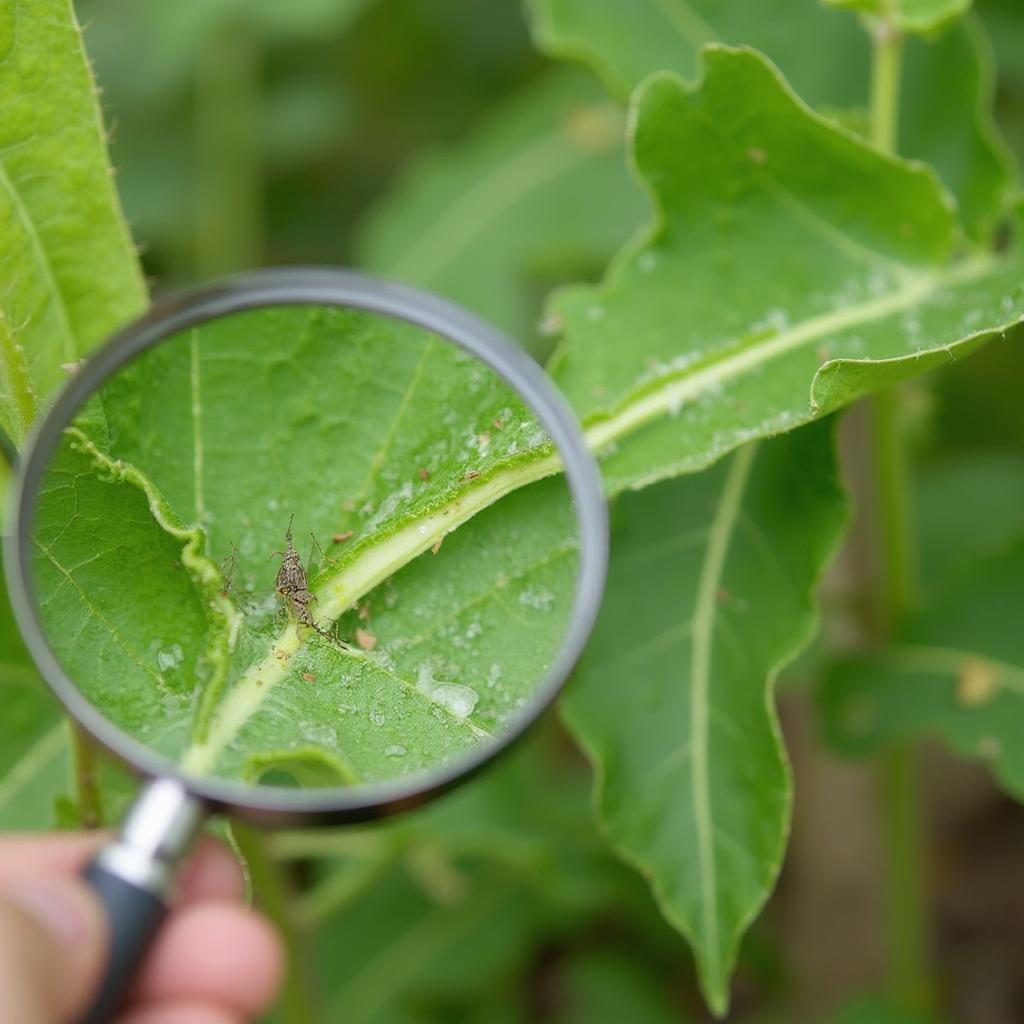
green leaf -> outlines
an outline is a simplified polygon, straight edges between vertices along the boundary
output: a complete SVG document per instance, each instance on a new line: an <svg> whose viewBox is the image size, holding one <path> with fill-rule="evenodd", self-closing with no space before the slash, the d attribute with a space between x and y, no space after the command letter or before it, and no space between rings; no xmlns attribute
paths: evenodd
<svg viewBox="0 0 1024 1024"><path fill-rule="evenodd" d="M23 439L36 396L45 396L62 382L61 364L71 363L145 305L145 291L140 270L112 185L99 109L81 41L68 0L15 0L0 7L0 106L5 112L0 127L0 276L5 323L0 323L0 424L17 442Z"/></svg>
<svg viewBox="0 0 1024 1024"><path fill-rule="evenodd" d="M611 0L532 0L534 32L540 47L555 56L581 59L590 65L622 100L651 72L674 69L690 82L700 77L699 51L703 45L713 42L752 46L773 59L802 98L821 113L841 115L846 123L854 123L868 104L870 60L867 37L856 20L828 10L812 0L761 0L756 6L737 0L632 0L628 5ZM934 165L959 200L966 228L977 238L988 238L1006 208L1015 167L992 119L992 59L983 31L971 18L934 37L906 40L906 75L901 95L899 152Z"/></svg>
<svg viewBox="0 0 1024 1024"><path fill-rule="evenodd" d="M643 200L627 173L622 143L624 117L595 84L577 72L550 72L491 114L481 129L466 142L418 160L371 217L360 247L362 264L380 273L437 291L467 305L527 343L534 335L542 297L553 285L584 276L596 276L614 251L643 219Z"/></svg>
<svg viewBox="0 0 1024 1024"><path fill-rule="evenodd" d="M904 624L891 644L879 652L844 658L832 665L823 680L820 696L826 738L840 752L861 757L893 744L924 735L942 738L958 755L987 760L998 782L1017 799L1024 799L1024 758L1018 738L1024 725L1024 639L1019 628L1019 611L1024 600L1024 539L1019 538L1002 551L980 561L956 577L946 591Z"/></svg>
<svg viewBox="0 0 1024 1024"><path fill-rule="evenodd" d="M557 469L545 435L513 392L469 356L409 325L350 311L285 307L239 314L195 329L146 355L116 377L65 438L40 497L35 527L37 588L51 643L86 695L116 724L192 770L255 780L344 783L405 775L449 759L500 732L530 695L562 641L576 566L576 525L562 480L539 480ZM277 566L269 556L281 547L293 513L294 534L308 566L321 631L338 619L340 633L360 651L301 628L274 594ZM335 557L312 574L310 530L327 544L336 534ZM436 554L414 559L476 514L472 529L457 531ZM231 594L218 564L235 551ZM523 487L491 510L492 501Z"/></svg>
<svg viewBox="0 0 1024 1024"><path fill-rule="evenodd" d="M17 630L5 591L0 587L0 698L5 712L0 717L0 830L49 828L53 825L55 801L67 793L70 777L70 739L68 727L54 698L47 692L34 667Z"/></svg>
<svg viewBox="0 0 1024 1024"><path fill-rule="evenodd" d="M1019 243L1004 254L957 250L951 202L927 169L882 154L804 107L765 59L752 51L713 46L704 51L705 79L700 89L689 89L670 72L652 76L633 98L633 157L658 209L651 229L621 254L601 286L567 289L555 296L549 316L564 330L551 370L583 418L591 446L603 453L606 479L611 492L699 468L747 440L793 428L867 393L958 359L1017 324L1024 309L1024 257Z"/></svg>
<svg viewBox="0 0 1024 1024"><path fill-rule="evenodd" d="M826 4L859 12L873 18L882 19L900 31L914 33L931 33L964 15L971 8L972 0L894 0L823 0Z"/></svg>
<svg viewBox="0 0 1024 1024"><path fill-rule="evenodd" d="M559 1024L619 1024L626 1021L641 1021L645 1024L680 1024L687 1019L673 1003L665 989L664 981L647 964L623 950L600 949L579 953L565 964L558 979L560 1001L565 1010L558 1018Z"/></svg>
<svg viewBox="0 0 1024 1024"><path fill-rule="evenodd" d="M741 451L705 473L621 498L615 514L613 558L601 620L563 705L566 720L596 766L598 812L615 848L650 881L667 919L689 939L696 957L704 993L715 1013L723 1013L740 937L767 898L782 861L790 810L790 782L771 695L775 674L810 638L816 619L810 593L843 527L845 507L836 479L829 430L820 425Z"/></svg>
<svg viewBox="0 0 1024 1024"><path fill-rule="evenodd" d="M459 870L456 885L444 898L428 892L402 867L394 869L318 933L317 944L322 976L330 981L323 1020L342 1020L357 1024L380 1024L421 1020L424 1005L446 1007L471 999L482 1000L504 981L516 977L536 935L537 903L515 874L487 865L479 870ZM450 1012L426 1019L452 1019Z"/></svg>

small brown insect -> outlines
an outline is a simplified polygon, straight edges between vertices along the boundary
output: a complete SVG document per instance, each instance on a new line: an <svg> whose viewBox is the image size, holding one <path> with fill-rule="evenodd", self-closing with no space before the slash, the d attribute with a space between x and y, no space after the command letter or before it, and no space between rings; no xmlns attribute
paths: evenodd
<svg viewBox="0 0 1024 1024"><path fill-rule="evenodd" d="M332 542L339 544L348 541L353 535L354 531L350 530L345 531L332 534Z"/></svg>
<svg viewBox="0 0 1024 1024"><path fill-rule="evenodd" d="M308 682L314 682L316 679L316 675L307 671L301 673L302 679Z"/></svg>
<svg viewBox="0 0 1024 1024"><path fill-rule="evenodd" d="M419 478L424 481L427 481L429 478L429 473L426 469L421 467L418 471Z"/></svg>
<svg viewBox="0 0 1024 1024"><path fill-rule="evenodd" d="M308 587L308 580L303 562L293 543L292 526L294 515L290 518L286 536L286 551L273 552L273 556L278 556L283 559L275 581L275 590L285 601L289 612L295 619L297 623L313 629L319 635L345 648L338 639L315 623L310 608L314 598Z"/></svg>

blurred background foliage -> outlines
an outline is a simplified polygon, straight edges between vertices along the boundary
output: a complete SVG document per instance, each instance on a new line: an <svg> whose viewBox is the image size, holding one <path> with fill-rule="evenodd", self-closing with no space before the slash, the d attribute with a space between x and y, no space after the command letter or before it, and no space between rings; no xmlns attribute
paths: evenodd
<svg viewBox="0 0 1024 1024"><path fill-rule="evenodd" d="M519 0L76 0L100 86L123 203L156 291L253 265L321 262L355 265L435 289L492 318L541 358L548 349L540 314L545 294L562 282L597 279L613 253L647 217L648 205L622 160L623 111L586 71L549 62L533 49ZM483 780L416 815L382 827L276 835L271 850L295 868L281 897L303 938L298 955L324 1013L314 1016L299 984L284 996L283 1019L344 1020L355 1024L705 1021L685 942L663 922L642 880L610 855L590 815L590 771L551 720L527 745ZM803 681L815 659L813 651L789 672L782 715L798 778L794 839L779 890L745 942L729 1020L766 1024L807 1020L851 1024L921 1024L932 1019L898 1010L869 994L884 983L878 924L880 877L866 768L840 763L821 746ZM983 773L930 750L926 799L930 869L940 893L933 911L937 965L952 1019L998 1024L1024 1015L1024 887L1020 886L1024 824ZM991 537L1019 536L1020 522L1004 522L1024 458L1024 426L1019 395L1024 366L1019 347L993 346L925 391L907 412L919 422L922 497L927 508L953 510L971 494L1003 514ZM1019 0L978 0L998 57L997 117L1019 157L1024 158L1024 25ZM939 553L964 532L935 513L922 519L923 542ZM21 729L26 747L58 730L47 697ZM0 637L0 654L9 665L24 660L15 635ZM981 542L967 552L989 557L992 545ZM842 603L841 579L825 599ZM67 765L50 760L46 772L67 772ZM19 751L4 751L0 761L17 763Z"/></svg>

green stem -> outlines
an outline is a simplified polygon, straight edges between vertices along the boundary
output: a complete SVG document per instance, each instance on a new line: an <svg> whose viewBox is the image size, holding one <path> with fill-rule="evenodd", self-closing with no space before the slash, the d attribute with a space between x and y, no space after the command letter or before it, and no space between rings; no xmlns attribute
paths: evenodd
<svg viewBox="0 0 1024 1024"><path fill-rule="evenodd" d="M919 808L915 750L909 745L889 752L878 765L885 853L886 921L889 952L890 989L897 1002L910 1010L925 1006L930 988L927 949L928 926L922 866L924 838ZM881 569L877 583L875 627L880 640L886 641L912 605L915 582L909 463L906 433L900 412L901 393L893 388L874 397L872 407L872 433L875 479L876 519ZM870 23L873 45L870 114L870 141L887 152L897 151L903 37L891 20L890 15Z"/></svg>
<svg viewBox="0 0 1024 1024"><path fill-rule="evenodd" d="M259 265L263 251L263 163L260 145L260 77L261 55L258 41L244 24L231 23L208 41L197 57L195 112L196 269L200 277L220 275Z"/></svg>
<svg viewBox="0 0 1024 1024"><path fill-rule="evenodd" d="M80 823L83 828L90 829L99 828L105 824L101 791L97 775L98 763L95 749L86 735L77 726L71 725L71 736L72 758L75 791Z"/></svg>
<svg viewBox="0 0 1024 1024"><path fill-rule="evenodd" d="M262 910L276 927L285 949L286 969L280 1004L281 1018L286 1024L314 1024L319 1018L315 1011L308 957L304 948L303 936L295 919L295 902L288 865L276 860L271 853L268 836L259 830L234 822L232 829L238 848L247 862L253 890Z"/></svg>
<svg viewBox="0 0 1024 1024"><path fill-rule="evenodd" d="M903 38L899 30L887 19L872 20L869 29L873 39L870 114L870 139L878 147L888 152L896 152L898 143L898 126L900 102L900 82L902 66Z"/></svg>
<svg viewBox="0 0 1024 1024"><path fill-rule="evenodd" d="M915 568L909 459L900 405L902 392L896 388L878 393L872 400L871 409L875 499L877 511L876 517L880 555L880 570L876 603L876 629L881 639L888 639L893 627L903 618L913 602Z"/></svg>

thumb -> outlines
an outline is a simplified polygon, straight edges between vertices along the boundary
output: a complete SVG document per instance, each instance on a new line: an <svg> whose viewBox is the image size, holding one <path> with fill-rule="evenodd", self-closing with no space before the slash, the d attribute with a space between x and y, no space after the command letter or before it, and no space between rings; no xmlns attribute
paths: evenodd
<svg viewBox="0 0 1024 1024"><path fill-rule="evenodd" d="M0 895L0 990L3 994L3 1019L31 1024L61 1024L84 1010L96 986L109 941L106 918L96 898L82 881L72 878L47 876L27 878L10 885Z"/></svg>

